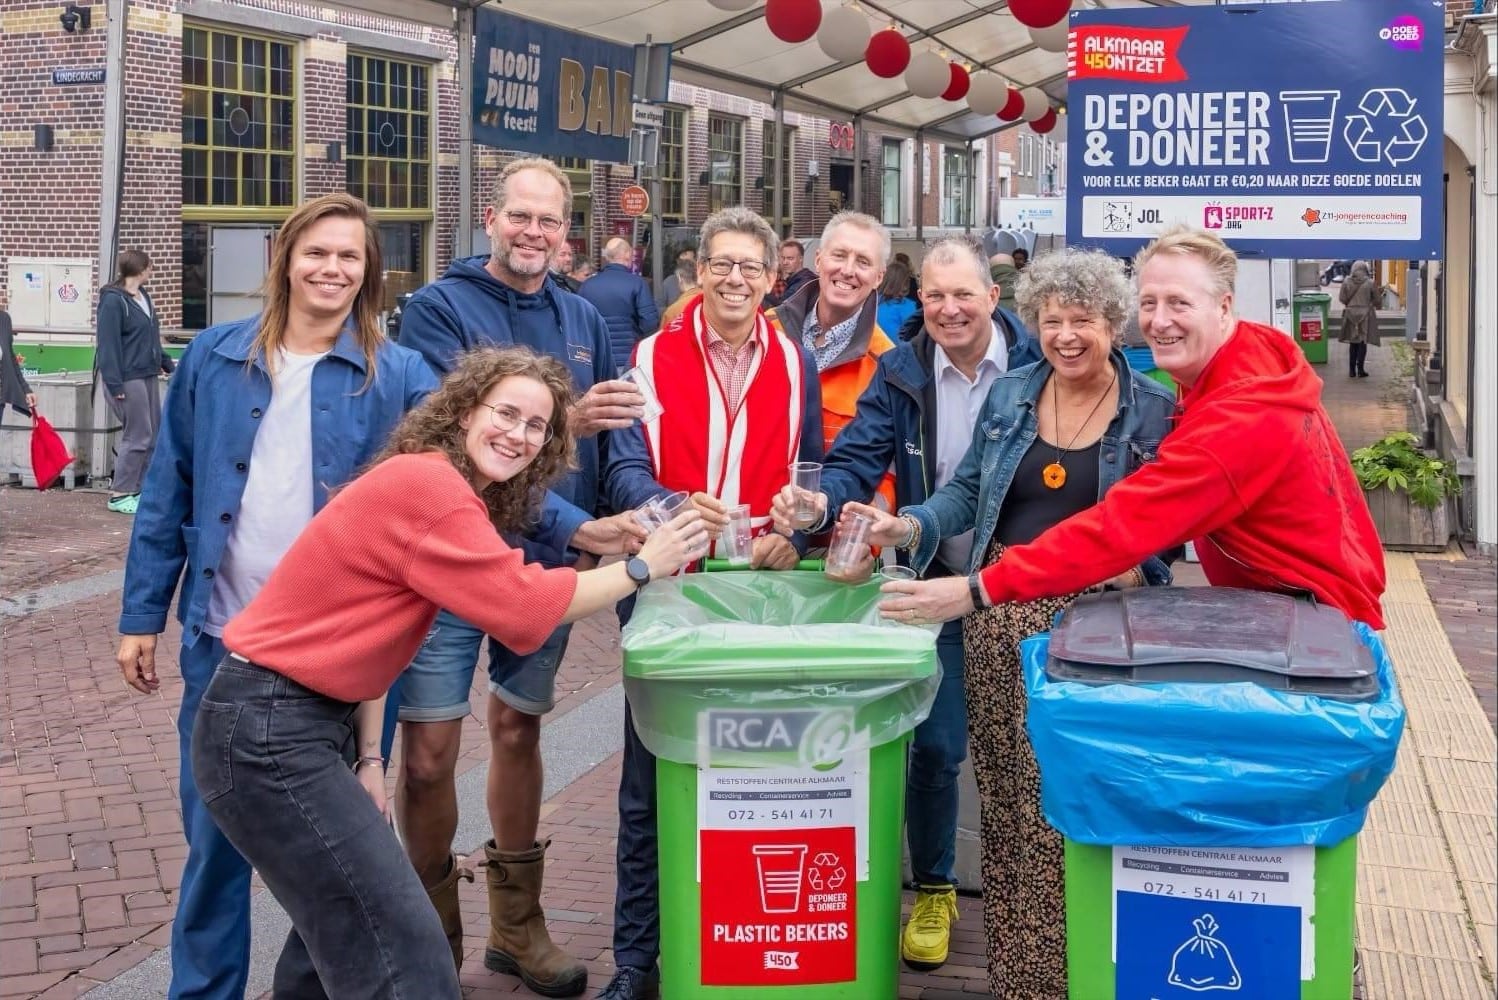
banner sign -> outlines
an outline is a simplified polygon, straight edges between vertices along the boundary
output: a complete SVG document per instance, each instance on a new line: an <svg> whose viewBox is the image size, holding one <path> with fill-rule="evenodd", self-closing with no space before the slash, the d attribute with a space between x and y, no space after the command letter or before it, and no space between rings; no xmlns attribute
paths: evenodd
<svg viewBox="0 0 1498 1000"><path fill-rule="evenodd" d="M631 84L634 66L634 47L609 42L536 22L483 6L475 11L475 48L471 99L474 140L489 146L546 155L627 162L634 109Z"/></svg>
<svg viewBox="0 0 1498 1000"><path fill-rule="evenodd" d="M1436 258L1440 251L1442 226L1443 5L1432 0L1343 0L1329 3L1083 10L1071 14L1068 44L1068 128L1067 241L1127 256L1170 225L1183 223L1217 232L1238 252L1285 258Z"/></svg>

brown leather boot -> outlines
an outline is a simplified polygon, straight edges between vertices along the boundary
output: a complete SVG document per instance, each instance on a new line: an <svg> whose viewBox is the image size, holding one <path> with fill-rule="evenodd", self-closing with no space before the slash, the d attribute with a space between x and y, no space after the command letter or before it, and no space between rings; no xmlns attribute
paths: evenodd
<svg viewBox="0 0 1498 1000"><path fill-rule="evenodd" d="M587 967L554 945L549 936L540 902L545 852L550 842L541 842L524 852L500 852L492 839L485 844L491 928L485 955L485 966L494 971L518 975L529 989L546 997L571 997L582 993L587 987Z"/></svg>
<svg viewBox="0 0 1498 1000"><path fill-rule="evenodd" d="M435 886L426 887L428 895L437 913L451 950L456 968L461 969L463 961L463 926L459 903L458 883L461 878L473 883L475 874L469 869L460 867L455 856L450 854L446 873Z"/></svg>

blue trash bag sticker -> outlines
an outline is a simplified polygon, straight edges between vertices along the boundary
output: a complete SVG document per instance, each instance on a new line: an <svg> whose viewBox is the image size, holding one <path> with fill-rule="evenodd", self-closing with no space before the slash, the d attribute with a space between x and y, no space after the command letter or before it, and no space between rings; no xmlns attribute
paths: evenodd
<svg viewBox="0 0 1498 1000"><path fill-rule="evenodd" d="M1365 702L1340 701L1272 689L1250 682L1206 683L1087 684L1050 680L1045 673L1050 634L1034 635L1019 644L1028 697L1027 729L1040 770L1042 806L1047 821L1069 839L1095 845L1276 847L1297 845L1332 846L1361 831L1367 809L1393 769L1406 715L1389 656L1377 634L1362 623L1351 623L1360 641L1369 648L1377 668L1379 697Z"/></svg>
<svg viewBox="0 0 1498 1000"><path fill-rule="evenodd" d="M1227 945L1215 937L1219 926L1209 912L1192 921L1196 933L1176 950L1172 957L1170 971L1166 981L1171 985L1198 992L1213 990L1236 991L1242 987L1242 977Z"/></svg>

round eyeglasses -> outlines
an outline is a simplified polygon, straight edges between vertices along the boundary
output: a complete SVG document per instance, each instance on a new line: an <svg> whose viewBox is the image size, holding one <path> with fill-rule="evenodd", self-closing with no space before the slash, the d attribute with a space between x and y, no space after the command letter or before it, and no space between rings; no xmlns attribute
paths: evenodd
<svg viewBox="0 0 1498 1000"><path fill-rule="evenodd" d="M560 231L564 224L564 220L555 216L546 215L536 216L531 213L522 211L506 211L502 213L509 224L522 230L528 230L534 220L543 232L549 234L554 234Z"/></svg>
<svg viewBox="0 0 1498 1000"><path fill-rule="evenodd" d="M528 444L538 447L544 446L553 436L551 425L537 417L523 422L519 412L511 406L489 404L481 401L479 405L489 408L491 424L501 432L508 433L523 425L523 435Z"/></svg>

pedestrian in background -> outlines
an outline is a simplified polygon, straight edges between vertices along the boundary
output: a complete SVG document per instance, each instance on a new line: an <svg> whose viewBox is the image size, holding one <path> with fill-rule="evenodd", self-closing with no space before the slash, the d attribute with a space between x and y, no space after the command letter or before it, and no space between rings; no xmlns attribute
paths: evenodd
<svg viewBox="0 0 1498 1000"><path fill-rule="evenodd" d="M680 257L676 272L672 276L674 286L680 290L675 299L666 306L661 315L661 328L666 328L684 311L688 303L702 291L697 279L697 266L695 252L689 256L684 255Z"/></svg>
<svg viewBox="0 0 1498 1000"><path fill-rule="evenodd" d="M25 378L14 350L12 322L6 310L0 308L0 416L7 404L29 417L36 405L36 396Z"/></svg>
<svg viewBox="0 0 1498 1000"><path fill-rule="evenodd" d="M659 311L647 283L631 269L635 251L629 241L621 237L614 237L606 243L603 255L604 267L578 290L579 295L594 305L606 323L615 365L621 371L628 369L634 349L639 340L657 330L660 325Z"/></svg>
<svg viewBox="0 0 1498 1000"><path fill-rule="evenodd" d="M421 356L387 341L377 318L384 291L379 235L364 203L342 192L310 201L291 214L275 237L267 277L266 309L257 317L210 327L193 338L167 391L161 437L149 467L126 558L118 660L126 683L145 693L157 687L155 653L180 578L182 700L177 713L183 828L188 847L171 934L169 999L236 1000L244 996L250 965L250 865L217 828L195 782L191 750L194 725L209 681L226 653L221 636L227 623L254 597L314 513L377 454L404 412L437 385ZM299 938L293 933L276 973L277 996L315 996L316 972Z"/></svg>
<svg viewBox="0 0 1498 1000"><path fill-rule="evenodd" d="M897 338L902 327L918 310L919 305L911 294L912 284L909 266L896 259L889 264L879 291L879 303L877 309L877 325L892 339Z"/></svg>
<svg viewBox="0 0 1498 1000"><path fill-rule="evenodd" d="M1363 261L1357 261L1352 266L1350 274L1342 282L1338 298L1343 306L1342 323L1339 341L1348 345L1349 378L1367 377L1366 362L1369 335L1377 323L1376 309L1386 293L1386 287L1371 278L1369 265Z"/></svg>
<svg viewBox="0 0 1498 1000"><path fill-rule="evenodd" d="M111 411L122 424L107 508L115 513L136 514L144 476L153 452L161 419L159 375L170 374L176 365L162 350L159 321L151 298L144 285L153 273L150 258L138 249L125 249L118 256L116 281L101 290L96 317L95 385L100 386Z"/></svg>

